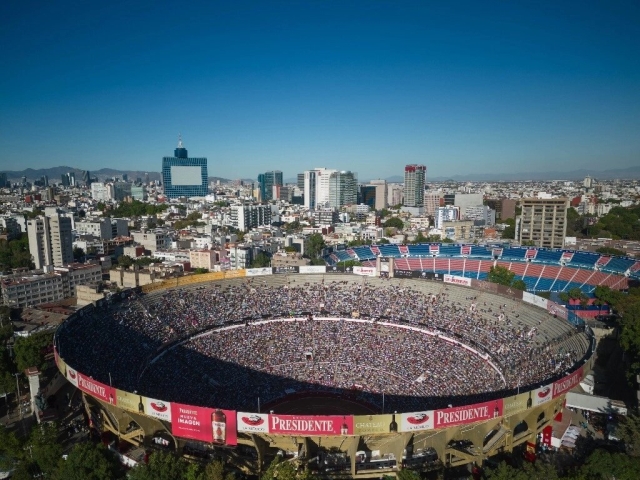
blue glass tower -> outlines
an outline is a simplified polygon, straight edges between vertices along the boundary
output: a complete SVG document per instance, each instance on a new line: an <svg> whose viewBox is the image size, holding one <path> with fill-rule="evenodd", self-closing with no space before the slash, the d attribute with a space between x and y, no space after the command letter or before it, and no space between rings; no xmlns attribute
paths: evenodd
<svg viewBox="0 0 640 480"><path fill-rule="evenodd" d="M202 197L206 196L208 191L207 186L208 181L207 158L189 158L187 149L183 147L181 137L174 152L174 157L163 157L162 173L165 195L170 198L175 198L183 196L188 197Z"/></svg>

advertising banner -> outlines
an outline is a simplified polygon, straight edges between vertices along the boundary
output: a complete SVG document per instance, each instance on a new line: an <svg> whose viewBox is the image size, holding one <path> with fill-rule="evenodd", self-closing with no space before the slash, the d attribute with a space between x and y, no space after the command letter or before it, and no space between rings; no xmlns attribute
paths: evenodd
<svg viewBox="0 0 640 480"><path fill-rule="evenodd" d="M144 413L149 416L162 420L170 422L172 421L171 408L171 403L148 397L142 397L144 403L145 409Z"/></svg>
<svg viewBox="0 0 640 480"><path fill-rule="evenodd" d="M237 412L237 432L262 433L268 433L269 423L268 414L262 414L242 412Z"/></svg>
<svg viewBox="0 0 640 480"><path fill-rule="evenodd" d="M370 276L372 277L377 276L377 269L374 267L370 267L354 266L353 269L353 274L357 275L366 276Z"/></svg>
<svg viewBox="0 0 640 480"><path fill-rule="evenodd" d="M67 365L66 372L66 377L69 382L76 387L78 387L78 372L74 369L68 366Z"/></svg>
<svg viewBox="0 0 640 480"><path fill-rule="evenodd" d="M502 416L503 406L503 400L499 399L493 401L480 403L466 406L437 410L435 412L435 428L445 428L451 426L472 423Z"/></svg>
<svg viewBox="0 0 640 480"><path fill-rule="evenodd" d="M471 279L469 278L457 276L449 275L444 275L444 282L446 283L464 286L470 287L472 283Z"/></svg>
<svg viewBox="0 0 640 480"><path fill-rule="evenodd" d="M344 265L333 265L335 266L330 266L326 267L326 273L340 274L345 273L345 269Z"/></svg>
<svg viewBox="0 0 640 480"><path fill-rule="evenodd" d="M119 389L115 389L116 402L117 406L126 410L138 413L144 413L144 408L143 397L136 394L130 393Z"/></svg>
<svg viewBox="0 0 640 480"><path fill-rule="evenodd" d="M580 368L568 376L558 381L554 382L553 387L553 399L572 389L578 385L582 379L583 367Z"/></svg>
<svg viewBox="0 0 640 480"><path fill-rule="evenodd" d="M507 416L518 413L524 411L533 406L532 392L528 392L504 398L503 401L503 415Z"/></svg>
<svg viewBox="0 0 640 480"><path fill-rule="evenodd" d="M179 437L198 440L219 445L237 445L236 419L235 411L214 409L204 407L192 406L173 402L170 406L172 421L171 425L172 433Z"/></svg>
<svg viewBox="0 0 640 480"><path fill-rule="evenodd" d="M393 274L395 278L410 278L414 275L414 271L410 270L401 269L394 269Z"/></svg>
<svg viewBox="0 0 640 480"><path fill-rule="evenodd" d="M272 267L272 273L275 274L284 274L295 273L299 273L299 266L281 266L277 267Z"/></svg>
<svg viewBox="0 0 640 480"><path fill-rule="evenodd" d="M246 269L245 271L245 275L248 276L256 276L271 275L272 273L272 268L270 267L263 267L261 268L254 268Z"/></svg>
<svg viewBox="0 0 640 480"><path fill-rule="evenodd" d="M549 384L541 387L533 391L533 405L536 406L543 404L551 400L552 398L553 385Z"/></svg>
<svg viewBox="0 0 640 480"><path fill-rule="evenodd" d="M307 266L300 266L299 269L299 273L304 274L321 274L326 272L327 268L326 266L316 265L311 265Z"/></svg>
<svg viewBox="0 0 640 480"><path fill-rule="evenodd" d="M480 280L472 279L471 286L475 289L483 290L492 293L497 293L498 289L498 285L494 283L482 281Z"/></svg>
<svg viewBox="0 0 640 480"><path fill-rule="evenodd" d="M568 314L567 309L560 305L548 299L547 304L547 309L550 314L566 320L568 318Z"/></svg>
<svg viewBox="0 0 640 480"><path fill-rule="evenodd" d="M510 287L502 285L497 285L497 293L506 296L508 296L515 299L522 299L522 295L523 291Z"/></svg>
<svg viewBox="0 0 640 480"><path fill-rule="evenodd" d="M547 309L547 299L538 296L527 292L523 292L522 297L523 301L525 302L541 308Z"/></svg>
<svg viewBox="0 0 640 480"><path fill-rule="evenodd" d="M353 416L317 416L295 415L285 415L271 414L269 417L269 432L273 434L286 434L315 436L336 435L353 435Z"/></svg>
<svg viewBox="0 0 640 480"><path fill-rule="evenodd" d="M213 272L209 274L207 278L209 280L220 280L224 278L225 278L225 272Z"/></svg>
<svg viewBox="0 0 640 480"><path fill-rule="evenodd" d="M384 415L357 415L353 417L353 433L357 435L362 435L388 433L393 433L398 432L398 424L396 419L396 415L382 414Z"/></svg>
<svg viewBox="0 0 640 480"><path fill-rule="evenodd" d="M434 429L434 419L435 415L433 409L428 411L405 413L401 414L400 432L404 432Z"/></svg>
<svg viewBox="0 0 640 480"><path fill-rule="evenodd" d="M99 399L112 404L116 404L115 393L115 389L84 375L77 371L77 387L84 392Z"/></svg>
<svg viewBox="0 0 640 480"><path fill-rule="evenodd" d="M553 427L552 425L548 425L543 429L542 434L542 441L541 443L549 447L553 446L552 445L552 431Z"/></svg>

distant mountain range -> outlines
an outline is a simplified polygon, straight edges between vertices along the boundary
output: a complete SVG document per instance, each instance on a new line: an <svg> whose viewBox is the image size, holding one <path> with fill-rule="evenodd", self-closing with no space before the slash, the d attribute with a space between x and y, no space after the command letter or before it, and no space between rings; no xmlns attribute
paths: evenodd
<svg viewBox="0 0 640 480"><path fill-rule="evenodd" d="M427 177L427 181L433 181L438 182L450 180L455 181L535 181L558 180L580 180L587 176L602 180L623 179L640 179L640 165L622 169L613 169L601 171L589 169L582 169L565 172L554 171L526 172L516 173L502 172L467 174L439 177ZM10 181L17 181L24 177L31 181L39 179L45 175L53 182L59 182L63 174L74 172L77 180L81 180L83 170L65 166L59 166L50 168L38 169L28 169L20 171L4 171ZM96 177L100 180L128 175L129 180L142 179L148 172L150 180L161 180L160 172L132 171L105 168L90 171L92 177ZM388 183L402 183L405 179L399 175L384 178ZM209 177L209 181L229 182L229 179L218 177ZM287 178L283 182L293 184L297 183L297 178ZM254 179L244 179L245 183L258 181ZM360 182L367 182L372 179L360 178Z"/></svg>

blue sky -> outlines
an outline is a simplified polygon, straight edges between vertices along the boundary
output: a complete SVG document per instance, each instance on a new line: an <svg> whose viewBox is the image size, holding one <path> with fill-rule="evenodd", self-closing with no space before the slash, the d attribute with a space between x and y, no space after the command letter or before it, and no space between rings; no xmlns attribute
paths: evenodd
<svg viewBox="0 0 640 480"><path fill-rule="evenodd" d="M0 4L0 62L0 169L11 170L65 165L93 170L104 167L160 171L161 156L171 155L181 132L190 156L208 156L210 176L253 178L265 170L281 169L286 179L315 166L354 170L363 179L401 175L405 163L424 163L429 177L493 171L521 172L558 170L624 168L640 164L640 4L636 2L464 2L290 1L164 2L160 1L108 2L20 0Z"/></svg>

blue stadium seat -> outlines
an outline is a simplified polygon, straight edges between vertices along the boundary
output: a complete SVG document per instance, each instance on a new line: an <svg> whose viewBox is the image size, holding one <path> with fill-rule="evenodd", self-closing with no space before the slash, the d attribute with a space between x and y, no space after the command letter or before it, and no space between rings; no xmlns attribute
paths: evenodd
<svg viewBox="0 0 640 480"><path fill-rule="evenodd" d="M371 250L369 246L360 246L356 247L353 247L353 250L361 261L375 259L375 256Z"/></svg>
<svg viewBox="0 0 640 480"><path fill-rule="evenodd" d="M613 257L609 262L603 269L605 271L610 271L616 273L622 274L634 264L636 260L628 258L622 257Z"/></svg>
<svg viewBox="0 0 640 480"><path fill-rule="evenodd" d="M421 256L428 256L430 255L429 246L428 244L419 244L415 245L408 245L409 253L412 256L418 257Z"/></svg>
<svg viewBox="0 0 640 480"><path fill-rule="evenodd" d="M393 245L388 244L384 245L378 245L378 247L380 251L382 256L389 257L399 257L401 256L397 245Z"/></svg>
<svg viewBox="0 0 640 480"><path fill-rule="evenodd" d="M600 254L598 254L587 252L574 252L573 257L569 265L576 266L582 266L593 267L600 256Z"/></svg>
<svg viewBox="0 0 640 480"><path fill-rule="evenodd" d="M544 263L559 263L563 251L557 251L542 249L538 249L537 255L534 261Z"/></svg>
<svg viewBox="0 0 640 480"><path fill-rule="evenodd" d="M509 248L503 248L502 259L506 260L511 259L517 260L521 260L525 258L525 254L528 248L516 247Z"/></svg>

